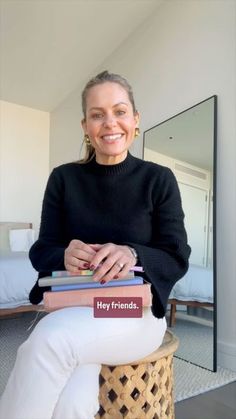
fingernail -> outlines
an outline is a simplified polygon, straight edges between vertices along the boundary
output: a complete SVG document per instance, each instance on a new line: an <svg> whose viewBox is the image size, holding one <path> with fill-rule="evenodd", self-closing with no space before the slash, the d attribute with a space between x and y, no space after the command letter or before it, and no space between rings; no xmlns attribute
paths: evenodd
<svg viewBox="0 0 236 419"><path fill-rule="evenodd" d="M102 285L106 283L106 281L105 280L101 280L100 283L101 285L102 283Z"/></svg>
<svg viewBox="0 0 236 419"><path fill-rule="evenodd" d="M94 265L90 265L90 270L95 270L95 266Z"/></svg>
<svg viewBox="0 0 236 419"><path fill-rule="evenodd" d="M118 279L118 277L120 276L116 275L115 274L114 279Z"/></svg>

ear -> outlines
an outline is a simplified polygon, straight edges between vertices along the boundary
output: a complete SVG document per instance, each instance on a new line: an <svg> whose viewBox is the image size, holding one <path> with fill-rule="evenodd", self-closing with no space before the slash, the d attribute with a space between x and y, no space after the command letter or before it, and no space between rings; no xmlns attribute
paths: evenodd
<svg viewBox="0 0 236 419"><path fill-rule="evenodd" d="M134 115L135 123L136 123L136 127L138 127L140 122L140 115L138 111L136 111Z"/></svg>
<svg viewBox="0 0 236 419"><path fill-rule="evenodd" d="M85 135L87 132L87 126L85 118L84 117L81 121L81 125Z"/></svg>

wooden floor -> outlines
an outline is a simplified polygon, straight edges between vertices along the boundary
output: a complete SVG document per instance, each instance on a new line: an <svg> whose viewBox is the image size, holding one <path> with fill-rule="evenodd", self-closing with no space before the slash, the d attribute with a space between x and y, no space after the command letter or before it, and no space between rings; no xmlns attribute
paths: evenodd
<svg viewBox="0 0 236 419"><path fill-rule="evenodd" d="M175 411L176 419L236 419L236 382L224 386L217 389L189 399L179 402L175 404Z"/></svg>

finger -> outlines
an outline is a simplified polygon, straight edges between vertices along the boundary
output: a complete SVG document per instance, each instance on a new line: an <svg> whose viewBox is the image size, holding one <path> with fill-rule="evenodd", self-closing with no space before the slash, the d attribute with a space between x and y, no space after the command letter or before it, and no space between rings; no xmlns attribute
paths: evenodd
<svg viewBox="0 0 236 419"><path fill-rule="evenodd" d="M71 265L65 265L66 271L72 274L74 274L78 272L78 268Z"/></svg>
<svg viewBox="0 0 236 419"><path fill-rule="evenodd" d="M84 267L88 269L89 266L92 259L96 253L97 252L90 253L90 254L82 250L73 249L67 248L65 251L65 257L64 255L65 264L69 264L73 266L77 266L81 268Z"/></svg>
<svg viewBox="0 0 236 419"><path fill-rule="evenodd" d="M96 254L95 250L89 253L86 251L79 249L73 249L72 251L71 249L70 255L74 257L75 258L79 259L90 264L91 261Z"/></svg>
<svg viewBox="0 0 236 419"><path fill-rule="evenodd" d="M92 278L96 281L100 281L101 279L106 282L110 281L111 280L117 279L119 275L123 270L124 268L124 274L123 278L125 276L125 272L127 274L129 268L125 268L126 264L119 261L119 262L113 257L109 257L95 272Z"/></svg>
<svg viewBox="0 0 236 419"><path fill-rule="evenodd" d="M94 281L101 281L99 280L104 279L108 280L113 279L115 274L117 274L120 270L120 269L117 265L115 271L114 269L111 275L110 272L113 267L114 267L116 260L116 258L112 257L108 257L103 263L99 265L99 267L95 269L93 277Z"/></svg>
<svg viewBox="0 0 236 419"><path fill-rule="evenodd" d="M129 260L131 259L126 257L128 256L124 256L116 262L116 263L114 264L119 266L119 272L113 277L116 279L122 279L126 278L130 270L133 265L131 260ZM111 274L113 274L113 271L111 271Z"/></svg>
<svg viewBox="0 0 236 419"><path fill-rule="evenodd" d="M70 255L65 258L65 264L64 262L66 269L67 270L72 272L76 272L80 269L88 269L89 265L89 263L74 257Z"/></svg>
<svg viewBox="0 0 236 419"><path fill-rule="evenodd" d="M117 246L114 245L110 243L104 245L98 250L95 255L91 262L91 269L95 269L102 264L104 269L105 268L110 269L117 260L121 258L122 254L120 250L117 250Z"/></svg>
<svg viewBox="0 0 236 419"><path fill-rule="evenodd" d="M96 253L97 252L90 247L90 246L83 242L79 240L73 239L65 250L64 257L64 263L65 267L68 271L75 272L79 269L88 269L90 265L90 263L92 259Z"/></svg>
<svg viewBox="0 0 236 419"><path fill-rule="evenodd" d="M89 244L89 245L93 250L97 250L96 251L101 249L104 245L100 244Z"/></svg>
<svg viewBox="0 0 236 419"><path fill-rule="evenodd" d="M70 243L70 244L69 248L75 250L80 250L86 252L90 254L92 254L96 253L95 250L92 249L90 245L83 242L79 240L72 240Z"/></svg>
<svg viewBox="0 0 236 419"><path fill-rule="evenodd" d="M130 268L131 268L130 263L126 264L125 264L123 268L120 270L116 276L116 279L122 279L126 278L129 272Z"/></svg>
<svg viewBox="0 0 236 419"><path fill-rule="evenodd" d="M122 276L123 270L127 271L126 270L125 268L124 270L125 264L118 262L116 262L107 274L106 274L104 278L102 278L105 283L110 281L111 280L116 280L121 278ZM126 275L123 275L123 279L125 276Z"/></svg>
<svg viewBox="0 0 236 419"><path fill-rule="evenodd" d="M121 261L117 261L119 262L116 262L112 269L109 271L108 275L105 276L104 280L106 281L111 279L120 280L125 279L127 276L129 272L131 265L129 262L125 263L122 263Z"/></svg>

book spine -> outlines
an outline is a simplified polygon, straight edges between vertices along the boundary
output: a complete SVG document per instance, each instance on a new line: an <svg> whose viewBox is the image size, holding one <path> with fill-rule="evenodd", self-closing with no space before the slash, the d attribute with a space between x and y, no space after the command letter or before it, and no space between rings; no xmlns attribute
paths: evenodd
<svg viewBox="0 0 236 419"><path fill-rule="evenodd" d="M93 271L89 270L79 270L75 273L69 271L63 270L65 271L54 271L52 272L52 276L53 278L68 277L74 277L83 276L91 276L95 273Z"/></svg>
<svg viewBox="0 0 236 419"><path fill-rule="evenodd" d="M38 284L41 287L47 286L64 285L72 284L89 283L94 283L93 278L92 276L84 276L86 275L81 276L75 275L77 276L67 277L50 277L52 276L44 277L39 279ZM126 275L128 276L122 280L129 280L135 278L136 278L133 274L133 273Z"/></svg>
<svg viewBox="0 0 236 419"><path fill-rule="evenodd" d="M89 275L93 275L94 272L88 269L78 269L78 271L77 272L63 271L53 271L52 273L52 277L55 278L65 277L70 276L68 277L82 275L88 276ZM141 266L132 266L134 267L130 268L129 274L131 275L135 272L144 272L143 267Z"/></svg>
<svg viewBox="0 0 236 419"><path fill-rule="evenodd" d="M84 289L67 291L51 292L50 291L44 292L44 307L46 311L52 311L61 308L65 307L80 306L84 306L93 307L94 303L94 298L97 297L101 298L106 297L131 297L129 298L138 297L142 297L142 306L151 306L152 302L152 296L150 288L150 284L144 284L142 285L131 286L115 287L111 287L104 289L96 288L98 289Z"/></svg>
<svg viewBox="0 0 236 419"><path fill-rule="evenodd" d="M143 279L139 277L129 280L122 280L110 281L105 284L100 284L100 282L88 283L73 284L63 285L56 285L51 287L51 291L62 291L79 289L83 289L100 288L115 287L133 285L138 285L143 284Z"/></svg>
<svg viewBox="0 0 236 419"><path fill-rule="evenodd" d="M70 284L87 283L87 282L91 283L93 280L91 276L83 276L63 277L54 277L56 278L49 276L51 277L44 277L39 279L38 284L41 287L47 286L62 285Z"/></svg>

